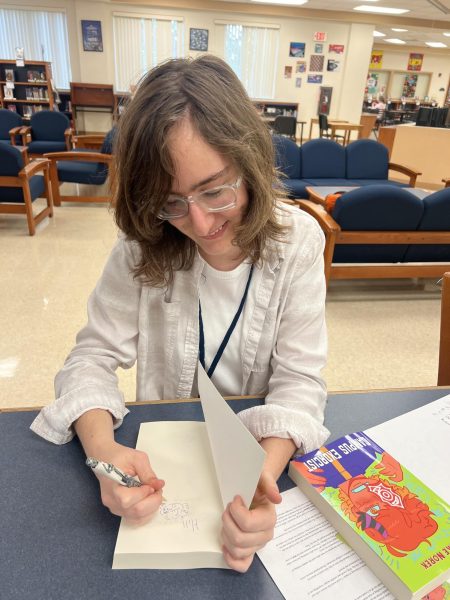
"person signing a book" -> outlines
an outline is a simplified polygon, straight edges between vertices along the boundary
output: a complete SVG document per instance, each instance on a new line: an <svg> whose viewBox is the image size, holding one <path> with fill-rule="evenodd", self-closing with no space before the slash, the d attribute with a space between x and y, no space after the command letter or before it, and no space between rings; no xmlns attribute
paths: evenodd
<svg viewBox="0 0 450 600"><path fill-rule="evenodd" d="M114 432L128 412L117 384L116 368L137 365L136 400L187 398L197 395L196 371L198 358L222 395L264 395L265 404L242 411L239 416L268 454L252 505L247 508L238 496L224 510L222 534L224 558L231 568L243 572L249 568L256 551L272 538L276 517L274 504L281 501L276 481L295 451L307 452L321 446L328 434L322 423L327 392L321 374L326 355L326 334L324 317L325 285L323 262L324 239L318 224L304 212L277 199L282 194L274 164L274 151L271 136L233 70L221 59L206 54L196 59L173 59L145 74L119 123L115 149L116 167L114 191L115 220L121 232L88 303L88 321L55 381L56 401L42 410L31 426L34 431L54 443L66 443L77 433L87 455L112 464L146 484L139 487L127 488L100 477L101 499L111 512L139 525L149 520L161 504L164 473L153 473L150 457L114 441Z"/></svg>

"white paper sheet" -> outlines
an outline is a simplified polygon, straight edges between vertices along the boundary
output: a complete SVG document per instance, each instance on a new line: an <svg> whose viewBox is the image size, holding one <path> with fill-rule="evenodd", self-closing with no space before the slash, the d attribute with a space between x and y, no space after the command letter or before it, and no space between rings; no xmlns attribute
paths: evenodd
<svg viewBox="0 0 450 600"><path fill-rule="evenodd" d="M206 423L193 421L170 421L145 423L141 424L136 448L147 453L155 473L167 482L162 493L166 499L153 519L142 527L131 526L122 518L117 539L113 562L113 569L150 568L191 568L214 567L228 568L222 556L220 536L222 525L221 517L225 506L239 493L248 506L253 497L266 454L237 416L227 404L199 364L198 384Z"/></svg>
<svg viewBox="0 0 450 600"><path fill-rule="evenodd" d="M286 600L394 600L394 597L365 565L352 549L343 542L335 530L315 507L297 487L282 493L283 501L276 508L278 517L273 540L257 553L262 562Z"/></svg>
<svg viewBox="0 0 450 600"><path fill-rule="evenodd" d="M198 387L208 432L210 444L220 490L224 507L239 493L247 507L250 505L264 464L266 453L237 416L224 400L208 377L200 363L198 363Z"/></svg>

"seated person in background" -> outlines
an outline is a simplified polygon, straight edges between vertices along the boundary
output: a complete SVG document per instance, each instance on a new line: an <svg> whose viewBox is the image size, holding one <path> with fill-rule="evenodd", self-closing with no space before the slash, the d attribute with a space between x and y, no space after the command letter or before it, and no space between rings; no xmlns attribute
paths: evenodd
<svg viewBox="0 0 450 600"><path fill-rule="evenodd" d="M151 467L152 457L115 442L114 432L128 412L117 384L116 368L137 365L137 400L192 397L197 394L196 373L197 359L203 355L211 379L223 395L265 395L265 404L240 412L240 417L268 454L252 505L247 508L238 496L224 511L222 535L224 556L231 569L247 571L255 553L272 537L276 518L274 504L281 501L276 481L296 449L307 452L321 445L329 434L322 424L326 397L325 386L320 374L326 358L326 336L324 316L325 288L323 260L324 240L316 221L302 211L277 201L280 192L271 137L234 72L223 60L206 55L196 59L174 59L159 66L144 76L117 128L117 177L114 195L115 218L121 232L88 304L88 321L55 381L57 401L42 410L31 427L36 433L55 443L66 443L77 433L87 455L112 463L145 483L142 487L126 488L100 477L101 499L111 512L139 525L149 520L161 504L164 472L156 474ZM240 315L212 374L210 366L235 314Z"/></svg>
<svg viewBox="0 0 450 600"><path fill-rule="evenodd" d="M374 100L371 105L371 108L374 109L381 110L385 110L386 106L386 104L383 96L380 96L378 100Z"/></svg>

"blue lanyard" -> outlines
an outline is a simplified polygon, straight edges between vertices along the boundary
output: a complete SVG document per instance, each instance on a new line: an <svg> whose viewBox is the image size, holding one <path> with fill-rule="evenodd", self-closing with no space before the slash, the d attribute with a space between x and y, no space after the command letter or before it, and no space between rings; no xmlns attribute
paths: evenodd
<svg viewBox="0 0 450 600"><path fill-rule="evenodd" d="M239 307L221 343L212 363L207 372L208 377L212 376L234 330L244 307L252 277L254 265L252 263L251 267L246 285ZM205 343L203 321L202 317L201 304L199 299L199 359L202 366L206 371L205 362Z"/></svg>

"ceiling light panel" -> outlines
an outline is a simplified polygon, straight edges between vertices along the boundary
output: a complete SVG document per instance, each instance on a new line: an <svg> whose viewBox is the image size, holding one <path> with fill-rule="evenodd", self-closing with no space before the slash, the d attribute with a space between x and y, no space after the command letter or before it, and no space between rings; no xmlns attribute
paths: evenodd
<svg viewBox="0 0 450 600"><path fill-rule="evenodd" d="M406 42L402 40L395 38L386 38L386 40L384 41L394 44L406 44Z"/></svg>
<svg viewBox="0 0 450 600"><path fill-rule="evenodd" d="M359 5L361 6L354 7L353 10L362 12L382 14L395 14L397 15L406 13L411 11L409 9L405 9L386 7L379 6Z"/></svg>
<svg viewBox="0 0 450 600"><path fill-rule="evenodd" d="M440 42L425 42L426 45L433 48L445 48L448 46L444 43Z"/></svg>

